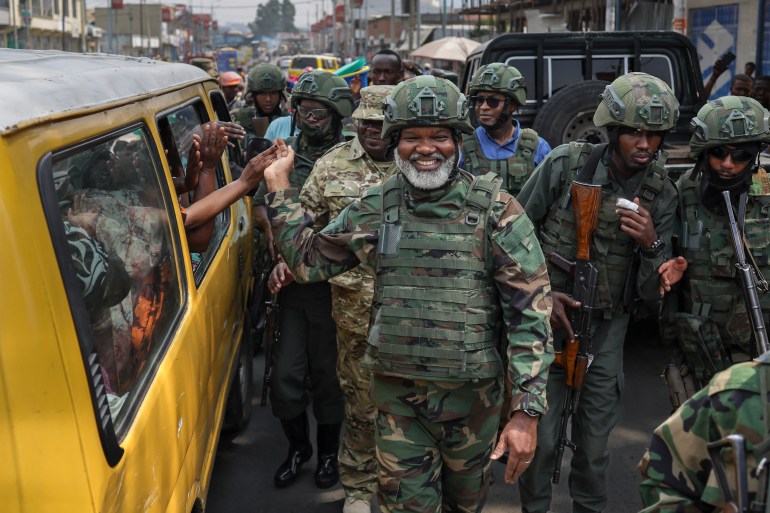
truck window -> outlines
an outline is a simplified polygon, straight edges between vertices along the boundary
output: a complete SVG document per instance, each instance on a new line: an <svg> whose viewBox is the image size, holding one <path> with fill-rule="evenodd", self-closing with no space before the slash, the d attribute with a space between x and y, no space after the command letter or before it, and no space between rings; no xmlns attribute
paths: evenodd
<svg viewBox="0 0 770 513"><path fill-rule="evenodd" d="M536 70L535 66L536 62L534 58L526 56L522 56L520 57L511 57L506 60L505 64L512 66L518 69L524 78L525 80L527 95L527 102L536 103L536 97L537 86L536 81ZM544 66L544 77L545 83L548 83L549 71L547 66Z"/></svg>
<svg viewBox="0 0 770 513"><path fill-rule="evenodd" d="M60 260L70 257L81 291L82 303L70 305L73 310L86 307L89 324L84 333L78 326L78 336L92 339L108 398L109 408L117 433L124 433L130 421L158 367L182 309L184 293L180 279L181 263L176 255L172 225L175 215L168 191L164 172L146 127L140 126L59 152L53 156L52 172L58 200L59 218L66 236L65 255L59 255Z"/></svg>
<svg viewBox="0 0 770 513"><path fill-rule="evenodd" d="M641 71L659 78L668 84L677 95L681 94L677 89L677 84L675 84L673 67L669 58L662 55L643 55L641 58Z"/></svg>

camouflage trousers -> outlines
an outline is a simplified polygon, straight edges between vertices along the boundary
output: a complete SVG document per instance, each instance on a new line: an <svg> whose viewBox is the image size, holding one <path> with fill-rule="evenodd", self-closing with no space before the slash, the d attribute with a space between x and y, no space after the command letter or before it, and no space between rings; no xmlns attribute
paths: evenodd
<svg viewBox="0 0 770 513"><path fill-rule="evenodd" d="M503 391L503 379L481 379L474 382L432 382L374 375L372 385L372 397L377 408L375 442L377 451L379 487L377 497L381 513L401 512L434 513L441 511L468 513L481 511L486 501L492 473L490 456L494 446L499 420Z"/></svg>
<svg viewBox="0 0 770 513"><path fill-rule="evenodd" d="M609 462L608 438L621 416L621 395L624 383L623 366L623 347L629 316L625 315L610 320L594 319L592 326L594 353L594 359L588 369L575 414L572 418L571 430L568 434L577 447L572 456L568 480L570 493L573 501L572 513L602 512L606 506L607 500L606 472ZM538 424L537 447L534 460L519 481L523 513L546 513L549 509L552 495L551 480L555 462L560 420L566 394L565 375L563 367L551 366L546 391L549 409ZM556 346L563 344L564 333L556 332L553 337Z"/></svg>
<svg viewBox="0 0 770 513"><path fill-rule="evenodd" d="M373 291L361 290L352 290L333 285L332 290L333 299L332 314L337 325L337 343L338 349L337 374L344 397L345 406L344 427L338 458L340 481L347 497L357 498L370 501L377 489L376 459L374 445L374 427L375 409L369 394L371 379L370 371L361 366L367 344L366 338Z"/></svg>

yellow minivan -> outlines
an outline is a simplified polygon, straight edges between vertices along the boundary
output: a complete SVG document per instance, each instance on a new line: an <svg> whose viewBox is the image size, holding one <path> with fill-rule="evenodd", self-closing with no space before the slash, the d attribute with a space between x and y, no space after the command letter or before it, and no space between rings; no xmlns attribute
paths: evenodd
<svg viewBox="0 0 770 513"><path fill-rule="evenodd" d="M209 244L197 253L190 252L169 161L184 162L196 127L212 119L229 119L226 102L214 79L196 67L132 57L0 49L0 238L5 246L0 252L0 493L3 512L203 512L223 418L237 428L249 420L253 343L242 343L253 280L251 270L253 244L250 202L242 198L217 215ZM233 179L226 158L221 159L216 172L219 187Z"/></svg>
<svg viewBox="0 0 770 513"><path fill-rule="evenodd" d="M296 55L292 57L289 66L288 73L290 82L295 83L306 68L310 67L315 70L318 69L333 72L340 68L340 59L329 55L316 55L304 54L302 55Z"/></svg>

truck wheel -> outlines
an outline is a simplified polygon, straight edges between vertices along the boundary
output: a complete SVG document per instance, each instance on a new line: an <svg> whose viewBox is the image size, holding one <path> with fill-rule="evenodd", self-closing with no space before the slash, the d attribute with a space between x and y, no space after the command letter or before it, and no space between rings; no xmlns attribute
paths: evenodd
<svg viewBox="0 0 770 513"><path fill-rule="evenodd" d="M253 391L253 352L254 344L244 336L242 340L233 380L227 400L222 432L229 435L234 435L243 430L250 422Z"/></svg>
<svg viewBox="0 0 770 513"><path fill-rule="evenodd" d="M595 80L582 82L572 86L562 89L555 94L541 107L531 127L553 147L573 141L584 140L595 144L608 142L606 130L602 127L596 127L593 122L593 117L600 100L600 96L609 82Z"/></svg>

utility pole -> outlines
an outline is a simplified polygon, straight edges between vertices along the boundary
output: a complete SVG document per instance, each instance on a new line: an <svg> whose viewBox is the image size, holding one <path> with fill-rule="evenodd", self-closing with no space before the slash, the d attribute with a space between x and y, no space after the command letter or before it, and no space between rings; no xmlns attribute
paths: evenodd
<svg viewBox="0 0 770 513"><path fill-rule="evenodd" d="M61 28L62 29L61 36L61 47L62 51L65 51L65 29L66 31L65 22L65 5L68 0L62 0L61 5L61 21L62 19Z"/></svg>
<svg viewBox="0 0 770 513"><path fill-rule="evenodd" d="M17 3L15 0L11 0L9 6L11 21L13 28L13 32L14 48L19 49L18 42L18 34L17 21L16 23L18 13L17 12Z"/></svg>
<svg viewBox="0 0 770 513"><path fill-rule="evenodd" d="M396 23L395 6L395 0L391 0L391 8L390 31L390 49L395 51L397 47L397 42L395 38L395 27Z"/></svg>
<svg viewBox="0 0 770 513"><path fill-rule="evenodd" d="M416 0L409 0L410 4L409 20L408 25L408 52L411 53L414 49L414 32L415 16L414 18Z"/></svg>
<svg viewBox="0 0 770 513"><path fill-rule="evenodd" d="M420 0L415 0L416 12L416 22L417 40L415 44L415 48L421 46L422 39L421 38L421 17Z"/></svg>
<svg viewBox="0 0 770 513"><path fill-rule="evenodd" d="M140 56L144 56L144 23L143 10L144 0L140 0L140 36L141 40L140 47Z"/></svg>

